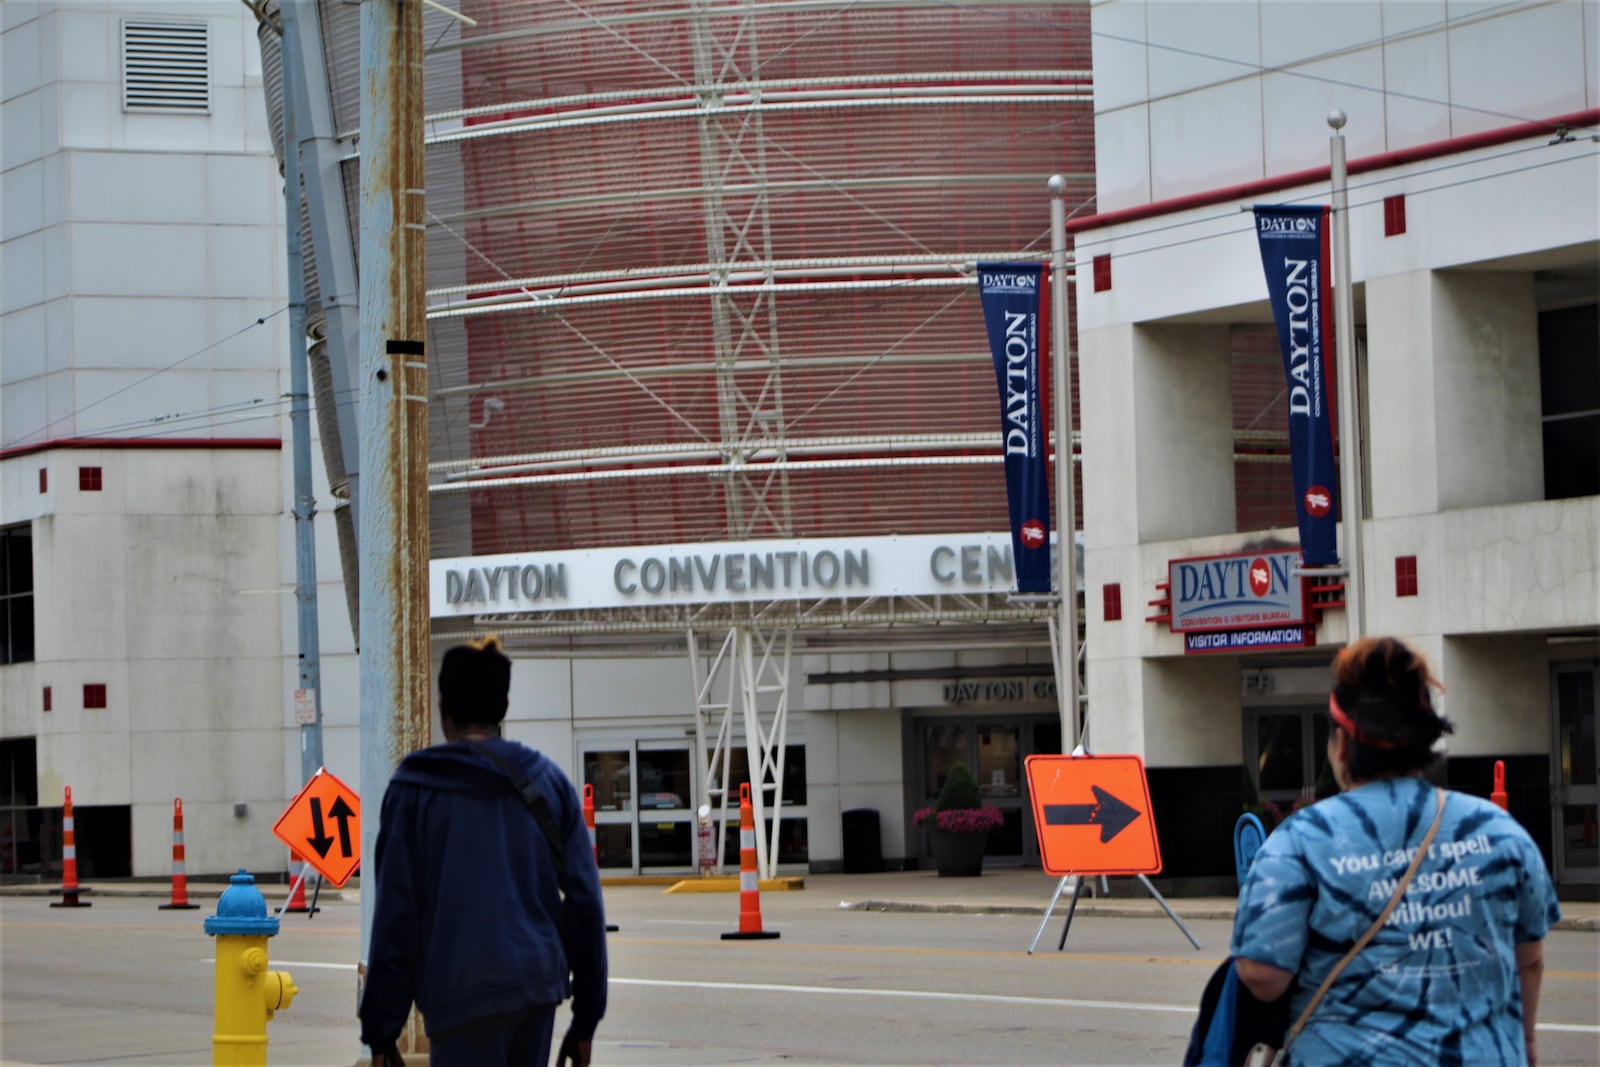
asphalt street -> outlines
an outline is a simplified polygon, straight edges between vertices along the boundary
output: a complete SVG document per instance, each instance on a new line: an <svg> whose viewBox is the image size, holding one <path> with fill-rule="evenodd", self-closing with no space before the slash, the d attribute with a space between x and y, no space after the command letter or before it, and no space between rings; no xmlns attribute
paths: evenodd
<svg viewBox="0 0 1600 1067"><path fill-rule="evenodd" d="M607 906L613 921L611 1006L595 1042L599 1065L760 1064L1176 1064L1187 1038L1201 986L1225 952L1229 923L1196 903L1174 902L1203 947L1195 951L1175 925L1159 912L1088 904L1077 914L1065 951L1056 951L1064 905L1032 956L1026 952L1053 884L1036 874L1012 888L1035 904L938 913L936 901L892 911L880 887L811 878L805 891L762 894L763 919L778 940L725 943L719 934L738 928L736 893L664 894L658 885L607 887ZM159 912L156 897L98 896L91 910L50 910L44 897L0 897L0 1060L7 1066L48 1064L190 1065L211 1063L212 945L200 926L215 900L200 898L201 911ZM360 907L349 895L312 918L288 915L269 947L274 967L291 971L300 995L270 1026L269 1062L278 1065L353 1065L361 1055L353 1016ZM1540 1039L1543 1064L1594 1064L1600 1039L1600 933L1562 929L1551 934ZM909 899L918 885L950 896L950 887L900 881Z"/></svg>

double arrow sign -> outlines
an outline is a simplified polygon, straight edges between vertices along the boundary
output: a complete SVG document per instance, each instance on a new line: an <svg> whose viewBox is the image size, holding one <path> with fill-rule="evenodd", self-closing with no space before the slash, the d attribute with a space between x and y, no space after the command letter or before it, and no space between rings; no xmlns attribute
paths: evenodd
<svg viewBox="0 0 1600 1067"><path fill-rule="evenodd" d="M357 815L346 803L345 797L336 795L327 816L338 823L340 854L344 859L354 855L349 821ZM325 834L322 798L313 796L309 801L312 824L312 835L306 838L307 843L314 849L319 857L326 859L335 839Z"/></svg>
<svg viewBox="0 0 1600 1067"><path fill-rule="evenodd" d="M343 885L360 865L361 837L360 800L351 788L324 769L320 769L292 801L273 827L274 835L298 854L336 888Z"/></svg>

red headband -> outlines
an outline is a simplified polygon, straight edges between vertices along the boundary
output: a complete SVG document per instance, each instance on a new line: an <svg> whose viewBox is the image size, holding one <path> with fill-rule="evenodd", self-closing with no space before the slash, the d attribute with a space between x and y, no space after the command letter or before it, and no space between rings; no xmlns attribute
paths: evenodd
<svg viewBox="0 0 1600 1067"><path fill-rule="evenodd" d="M1394 749L1402 747L1399 743L1370 737L1362 732L1356 725L1354 721L1338 704L1334 695L1330 692L1329 701L1329 711L1332 721L1341 729L1359 743L1369 747L1381 749Z"/></svg>

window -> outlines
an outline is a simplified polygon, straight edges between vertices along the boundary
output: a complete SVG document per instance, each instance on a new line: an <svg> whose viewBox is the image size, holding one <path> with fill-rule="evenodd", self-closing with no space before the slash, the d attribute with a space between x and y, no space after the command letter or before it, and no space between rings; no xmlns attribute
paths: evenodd
<svg viewBox="0 0 1600 1067"><path fill-rule="evenodd" d="M103 709L107 707L107 685L99 683L88 683L83 686L83 705L85 709Z"/></svg>
<svg viewBox="0 0 1600 1067"><path fill-rule="evenodd" d="M38 879L43 873L41 858L41 843L47 836L44 832L45 814L39 810L36 747L36 739L32 737L0 739L0 876L31 875ZM54 837L59 840L59 830Z"/></svg>
<svg viewBox="0 0 1600 1067"><path fill-rule="evenodd" d="M1545 500L1600 495L1600 305L1592 304L1540 313L1538 329L1543 430Z"/></svg>
<svg viewBox="0 0 1600 1067"><path fill-rule="evenodd" d="M81 492L97 492L103 490L103 472L100 466L85 466L79 468L79 487Z"/></svg>
<svg viewBox="0 0 1600 1067"><path fill-rule="evenodd" d="M130 21L123 22L123 110L202 114L209 113L209 63L207 25L202 22Z"/></svg>
<svg viewBox="0 0 1600 1067"><path fill-rule="evenodd" d="M33 566L30 524L0 529L0 665L34 661L35 657L34 626Z"/></svg>

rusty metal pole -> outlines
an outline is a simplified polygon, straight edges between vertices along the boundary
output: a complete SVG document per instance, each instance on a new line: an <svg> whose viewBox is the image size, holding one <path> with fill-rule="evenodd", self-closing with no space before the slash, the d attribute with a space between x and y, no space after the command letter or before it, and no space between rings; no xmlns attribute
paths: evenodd
<svg viewBox="0 0 1600 1067"><path fill-rule="evenodd" d="M428 436L425 331L422 0L361 0L360 167L360 447L363 505L360 515L360 708L361 788L369 818L363 820L362 857L369 865L374 854L380 801L395 765L405 754L430 743L431 727L428 588L429 533L427 487ZM361 893L362 965L370 955L374 892ZM409 1037L421 1034L414 1015L400 1051L424 1053Z"/></svg>

